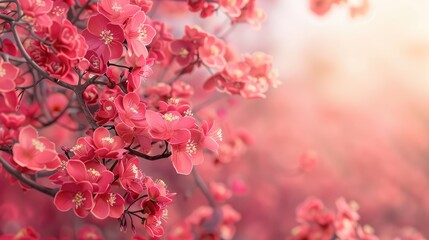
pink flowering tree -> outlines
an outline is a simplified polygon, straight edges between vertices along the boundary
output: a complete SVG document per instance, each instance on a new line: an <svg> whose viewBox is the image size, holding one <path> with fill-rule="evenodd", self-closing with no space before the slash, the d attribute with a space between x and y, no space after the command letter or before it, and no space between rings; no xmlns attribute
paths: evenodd
<svg viewBox="0 0 429 240"><path fill-rule="evenodd" d="M135 239L232 239L242 215L227 202L233 194L245 191L246 186L238 181L232 189L223 182L206 183L196 167L207 164L225 165L241 157L252 141L247 133L234 131L220 113L210 109L210 104L225 97L238 96L245 99L264 99L269 89L280 85L270 55L260 51L240 54L228 41L228 34L240 23L259 29L267 16L255 0L178 0L174 1L148 0L0 0L0 152L1 174L24 191L36 191L46 195L59 212L71 212L78 218L90 218L106 221L115 218L117 231L132 231ZM356 207L342 199L337 201L337 213L327 210L319 200L310 199L297 209L299 227L293 230L292 239L377 239L358 223L359 217ZM171 191L169 187L175 185L161 164L166 162L174 174L187 176L206 199L207 205L193 206L194 211L167 232L165 226L169 207L180 197L185 198L189 193ZM204 19L210 17L224 17L228 22L215 27L180 25L164 17L169 14L196 14ZM326 14L333 5L347 4L346 1L309 1L310 9L318 15ZM40 239L40 234L32 228L24 228L15 235L0 239ZM315 152L304 155L298 171L307 171L315 164ZM78 233L79 239L101 239L100 234L90 228L82 228ZM368 6L364 0L361 6L351 8L351 15L361 14ZM147 161L154 162L151 168L144 168Z"/></svg>
<svg viewBox="0 0 429 240"><path fill-rule="evenodd" d="M130 229L140 235L158 238L166 235L163 225L168 215L168 206L174 203L176 196L183 194L170 192L162 176L152 179L152 172L142 168L142 161L168 161L176 174L191 176L210 204L203 213L186 222L190 234L191 225L198 227L195 236L221 236L224 225L230 228L240 219L239 212L217 200L226 198L227 189L216 187L210 190L195 168L209 160L226 159L235 153L224 152L221 146L231 140L223 136L220 117L206 112L209 103L228 95L240 95L245 98L263 98L270 87L279 84L269 56L261 52L242 54L235 52L226 40L227 33L237 24L244 22L258 28L266 17L253 1L178 1L166 4L156 1L105 0L101 1L0 0L0 151L1 172L23 190L33 190L50 196L57 210L63 212L72 211L78 218L118 219L117 231ZM186 25L182 26L163 20L162 16L178 6L185 13L199 13L203 19L222 11L229 21L221 31ZM39 235L31 229L20 231L21 236L31 237ZM196 79L191 82L181 81L185 75ZM235 152L236 146L232 145L229 150Z"/></svg>

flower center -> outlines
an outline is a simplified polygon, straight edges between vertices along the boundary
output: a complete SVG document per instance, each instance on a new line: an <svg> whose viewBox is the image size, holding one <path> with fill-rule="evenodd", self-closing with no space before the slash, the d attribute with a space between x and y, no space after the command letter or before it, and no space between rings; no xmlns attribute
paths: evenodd
<svg viewBox="0 0 429 240"><path fill-rule="evenodd" d="M122 13L123 11L121 6L116 2L114 4L113 2L112 9L112 10L116 12L117 13Z"/></svg>
<svg viewBox="0 0 429 240"><path fill-rule="evenodd" d="M74 146L70 151L74 153L82 148L84 146L82 144L78 144Z"/></svg>
<svg viewBox="0 0 429 240"><path fill-rule="evenodd" d="M210 51L211 51L211 55L218 55L220 51L218 47L214 46L211 46Z"/></svg>
<svg viewBox="0 0 429 240"><path fill-rule="evenodd" d="M95 169L91 168L90 167L87 171L88 174L93 177L98 177L100 176L100 172Z"/></svg>
<svg viewBox="0 0 429 240"><path fill-rule="evenodd" d="M138 167L134 164L131 166L131 172L132 170L134 174L134 178L137 179L139 178L139 174L140 172Z"/></svg>
<svg viewBox="0 0 429 240"><path fill-rule="evenodd" d="M77 209L82 206L83 203L86 199L81 192L77 192L72 200L73 203L75 203L75 208Z"/></svg>
<svg viewBox="0 0 429 240"><path fill-rule="evenodd" d="M107 142L112 144L114 142L113 138L109 137L105 137L101 139L103 142Z"/></svg>
<svg viewBox="0 0 429 240"><path fill-rule="evenodd" d="M179 119L179 116L176 116L171 113L167 113L163 115L163 118L167 121L171 121L169 122Z"/></svg>
<svg viewBox="0 0 429 240"><path fill-rule="evenodd" d="M1 77L5 76L6 72L6 69L5 69L0 66L0 77Z"/></svg>
<svg viewBox="0 0 429 240"><path fill-rule="evenodd" d="M32 144L39 152L43 152L45 149L46 148L44 144L38 140L36 139L32 139Z"/></svg>
<svg viewBox="0 0 429 240"><path fill-rule="evenodd" d="M103 30L100 34L101 39L106 45L110 44L113 40L114 39L113 36L113 32L112 34L110 30Z"/></svg>
<svg viewBox="0 0 429 240"><path fill-rule="evenodd" d="M189 51L187 49L183 48L181 48L179 54L182 58L186 58L189 54Z"/></svg>
<svg viewBox="0 0 429 240"><path fill-rule="evenodd" d="M129 107L130 111L134 113L134 114L138 114L139 112L133 107Z"/></svg>
<svg viewBox="0 0 429 240"><path fill-rule="evenodd" d="M190 155L192 155L196 153L197 149L196 144L195 145L194 141L188 140L188 141L186 145L186 152Z"/></svg>
<svg viewBox="0 0 429 240"><path fill-rule="evenodd" d="M116 194L115 196L112 192L111 194L110 192L109 197L107 201L111 207L112 206L116 203Z"/></svg>
<svg viewBox="0 0 429 240"><path fill-rule="evenodd" d="M218 129L220 130L217 130L216 135L219 140L219 141L223 141L222 129Z"/></svg>
<svg viewBox="0 0 429 240"><path fill-rule="evenodd" d="M141 24L138 28L138 35L137 39L140 41L145 40L148 36L146 28L145 29L144 24Z"/></svg>

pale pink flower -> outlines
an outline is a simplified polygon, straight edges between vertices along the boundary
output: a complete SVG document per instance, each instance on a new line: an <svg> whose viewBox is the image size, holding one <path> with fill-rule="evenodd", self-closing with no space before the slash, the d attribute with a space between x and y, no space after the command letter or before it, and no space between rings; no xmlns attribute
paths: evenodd
<svg viewBox="0 0 429 240"><path fill-rule="evenodd" d="M232 195L232 191L229 189L227 187L224 183L218 182L210 182L210 189L214 199L220 203L224 202L229 199Z"/></svg>
<svg viewBox="0 0 429 240"><path fill-rule="evenodd" d="M94 206L91 211L91 212L96 218L100 219L104 219L108 217L115 218L120 218L122 214L124 211L124 204L125 202L123 198L120 194L113 192L110 192L102 194L97 194L94 199Z"/></svg>
<svg viewBox="0 0 429 240"><path fill-rule="evenodd" d="M129 50L133 54L138 55L142 55L146 57L148 56L148 52L145 45L149 45L152 41L156 34L155 29L150 25L145 23L146 19L146 15L143 11L139 11L134 15L132 17L127 23L124 31L128 46Z"/></svg>
<svg viewBox="0 0 429 240"><path fill-rule="evenodd" d="M227 13L230 17L237 17L241 15L241 9L247 4L249 0L220 0L219 3L221 7L221 9Z"/></svg>
<svg viewBox="0 0 429 240"><path fill-rule="evenodd" d="M84 36L89 47L89 49L94 50L98 55L102 55L106 60L118 58L122 56L123 48L122 44L124 40L124 34L122 29L120 26L112 24L106 17L101 14L96 15L91 17L88 21L88 28L83 31L82 34Z"/></svg>
<svg viewBox="0 0 429 240"><path fill-rule="evenodd" d="M77 183L73 182L64 183L61 187L60 191L55 195L54 200L54 204L59 211L65 212L73 209L74 213L79 217L84 218L88 215L93 206L93 196L92 198L93 189L91 183L86 181Z"/></svg>
<svg viewBox="0 0 429 240"><path fill-rule="evenodd" d="M18 1L24 14L25 14L24 19L33 24L37 25L41 27L49 27L52 23L52 21L48 14L51 10L53 5L53 1L51 0L20 0Z"/></svg>
<svg viewBox="0 0 429 240"><path fill-rule="evenodd" d="M144 127L147 125L145 119L146 109L146 105L140 101L140 96L136 93L132 92L122 96L118 96L115 100L115 104L120 120L130 127Z"/></svg>
<svg viewBox="0 0 429 240"><path fill-rule="evenodd" d="M8 62L4 62L2 57L1 59L0 57L0 93L5 93L7 92L14 91L16 86L15 80L18 76L19 70L20 69Z"/></svg>
<svg viewBox="0 0 429 240"><path fill-rule="evenodd" d="M212 126L214 126L214 121L209 122L205 121L203 121L201 126L203 133L203 146L208 149L216 153L217 153L221 141L222 143L223 139L222 129L216 129Z"/></svg>
<svg viewBox="0 0 429 240"><path fill-rule="evenodd" d="M94 145L96 150L95 149L95 154L100 157L106 158L119 159L128 151L124 149L124 142L119 136L115 136L111 137L110 133L106 128L100 127L94 131L93 136Z"/></svg>
<svg viewBox="0 0 429 240"><path fill-rule="evenodd" d="M97 7L98 11L109 19L111 23L119 25L123 24L124 22L135 14L141 9L137 6L130 4L129 0L103 0L97 4Z"/></svg>
<svg viewBox="0 0 429 240"><path fill-rule="evenodd" d="M173 111L169 112L163 114L149 110L146 110L146 119L148 124L150 128L149 132L153 138L160 140L165 140L172 144L177 144L185 142L189 140L191 136L189 129L194 129L195 119L191 117L184 117L178 112Z"/></svg>
<svg viewBox="0 0 429 240"><path fill-rule="evenodd" d="M19 142L13 146L13 159L19 166L28 168L29 169L37 171L44 170L55 170L60 164L60 160L57 153L55 149L55 144L44 137L39 137L36 129L33 126L29 125L23 128L22 128L19 134Z"/></svg>
<svg viewBox="0 0 429 240"><path fill-rule="evenodd" d="M218 68L224 68L224 67L226 63L224 56L225 50L225 43L220 39L212 35L210 35L205 38L204 43L203 45L199 47L198 51L201 59L203 63L209 67Z"/></svg>

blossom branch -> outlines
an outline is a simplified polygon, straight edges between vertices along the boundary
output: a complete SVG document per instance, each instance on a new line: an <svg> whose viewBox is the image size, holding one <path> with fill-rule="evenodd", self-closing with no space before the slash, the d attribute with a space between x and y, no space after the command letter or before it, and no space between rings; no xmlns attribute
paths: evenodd
<svg viewBox="0 0 429 240"><path fill-rule="evenodd" d="M210 232L214 232L221 223L223 215L218 205L214 199L207 186L204 182L199 174L195 166L192 171L193 176L196 183L198 187L206 198L213 209L213 216L206 221L205 221L203 225L209 233Z"/></svg>
<svg viewBox="0 0 429 240"><path fill-rule="evenodd" d="M38 191L43 193L49 196L54 197L55 195L58 191L58 189L49 188L38 184L32 180L26 177L20 172L10 165L0 156L0 162L5 170L16 178L23 183Z"/></svg>

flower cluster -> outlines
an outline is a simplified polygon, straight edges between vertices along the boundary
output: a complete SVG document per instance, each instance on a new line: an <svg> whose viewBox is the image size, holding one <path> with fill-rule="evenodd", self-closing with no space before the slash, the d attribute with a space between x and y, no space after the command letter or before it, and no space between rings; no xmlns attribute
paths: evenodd
<svg viewBox="0 0 429 240"><path fill-rule="evenodd" d="M237 68L227 66L236 64L230 58L228 42L216 31L186 26L184 37L176 38L167 23L157 16L156 11L164 7L164 3L145 0L103 0L98 2L81 0L18 0L0 2L0 159L2 174L25 190L33 189L52 197L57 210L63 212L72 211L80 218L91 216L101 220L111 218L119 219L120 230L130 227L134 232L140 223L150 237L157 238L165 235L162 223L168 215L167 206L173 204L175 193L170 193L163 179L154 180L143 172L142 160L153 161L167 159L177 174L186 175L196 172L195 165L201 165L208 156L216 163L226 163L241 156L247 145L241 136L222 136L222 117L198 113L205 105L195 105L194 93L203 91L202 84L179 80L183 75L197 72L198 68L216 69L223 79L214 83L221 90L229 94L240 94L246 98L262 97L269 87L277 84L270 57L262 53L250 55L236 65L247 65L242 70L247 76L237 77ZM229 31L234 24L246 22L258 28L266 15L257 7L254 0L237 1L187 1L190 12L200 12L203 17L211 16L217 11L224 11L230 18L225 30ZM227 204L219 208L212 200L212 205L202 208L189 217L188 225L199 229L197 234L203 236L208 234L231 238L233 234L233 224L240 219L240 214ZM216 199L221 203L231 196L220 182L211 186L213 191L205 196L210 199ZM29 228L21 231L18 235L38 239L38 233ZM223 216L209 229L203 222L219 213ZM202 180L196 180L202 192L208 193Z"/></svg>
<svg viewBox="0 0 429 240"><path fill-rule="evenodd" d="M296 213L296 219L299 225L292 229L290 240L302 240L306 239L323 240L337 239L342 240L356 240L360 239L365 240L377 240L379 239L375 234L373 228L368 225L362 225L359 223L360 217L358 213L358 204L355 202L348 202L343 198L339 198L336 202L336 211L332 211L324 206L323 202L315 198L309 198L298 207ZM421 240L425 239L417 231L406 231L402 237L396 238L396 240L403 240L408 239L417 240Z"/></svg>

